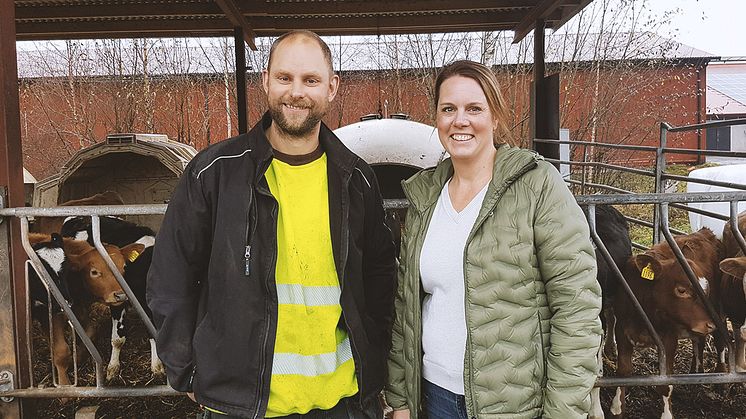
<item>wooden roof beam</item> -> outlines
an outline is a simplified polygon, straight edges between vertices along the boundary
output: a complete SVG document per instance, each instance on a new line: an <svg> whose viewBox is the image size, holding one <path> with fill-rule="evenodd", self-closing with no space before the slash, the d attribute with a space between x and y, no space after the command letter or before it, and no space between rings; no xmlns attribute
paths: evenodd
<svg viewBox="0 0 746 419"><path fill-rule="evenodd" d="M416 0L400 1L327 1L323 3L323 7L317 2L274 2L269 10L263 2L247 1L242 1L242 10L245 15L285 15L289 14L298 15L364 14L430 13L437 12L492 11L497 10L527 9L535 7L537 0Z"/></svg>
<svg viewBox="0 0 746 419"><path fill-rule="evenodd" d="M545 21L556 20L549 17L565 2L562 0L543 0L532 9L516 26L514 30L515 34L514 35L513 43L518 43L534 28L535 24L538 19L544 19Z"/></svg>
<svg viewBox="0 0 746 419"><path fill-rule="evenodd" d="M319 7L318 2L280 2L272 4L271 9L263 2L233 0L244 16L299 15L366 14L428 13L439 12L444 13L455 12L512 10L533 8L539 0L504 0L500 1L490 0L416 0L392 2L371 1L365 2L331 1L324 3L324 7ZM216 3L193 2L184 4L170 0L155 2L147 2L125 0L111 3L106 2L88 5L65 1L46 3L42 6L16 1L16 19L67 18L90 18L118 16L123 17L199 15L228 14Z"/></svg>
<svg viewBox="0 0 746 419"><path fill-rule="evenodd" d="M234 26L234 27L241 28L243 33L243 37L246 42L253 51L257 50L255 41L256 35L243 14L236 4L234 0L215 0L216 4L223 10L226 16Z"/></svg>
<svg viewBox="0 0 746 419"><path fill-rule="evenodd" d="M194 15L213 15L224 16L224 13L219 6L214 3L190 3L188 7L175 5L163 2L145 2L134 6L128 3L85 5L75 4L71 5L61 4L53 4L41 6L30 6L16 5L16 19L63 19L86 18L110 18L117 17L126 18L156 16L179 16L186 17Z"/></svg>
<svg viewBox="0 0 746 419"><path fill-rule="evenodd" d="M421 15L405 16L369 16L359 18L349 17L342 18L333 16L293 17L257 17L251 20L254 24L252 36L277 36L289 30L297 28L307 28L323 35L356 35L376 33L385 34L402 33L459 32L479 30L508 30L520 21L521 12L512 11L508 12L466 13L430 16ZM130 20L84 19L72 21L51 21L21 20L17 22L17 38L21 40L36 39L73 38L75 33L83 37L92 37L97 32L106 33L108 37L134 37L167 36L179 31L187 31L194 36L232 36L233 28L222 14L213 17L194 20L186 18L143 18Z"/></svg>
<svg viewBox="0 0 746 419"><path fill-rule="evenodd" d="M568 8L563 8L563 15L561 19L551 26L553 30L557 30L569 21L573 17L590 4L594 0L575 0L571 6L568 12Z"/></svg>

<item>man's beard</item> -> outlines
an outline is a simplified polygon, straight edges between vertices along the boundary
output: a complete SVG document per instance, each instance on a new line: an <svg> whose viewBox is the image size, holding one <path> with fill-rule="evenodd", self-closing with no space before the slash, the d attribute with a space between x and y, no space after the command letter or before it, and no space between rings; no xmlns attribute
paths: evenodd
<svg viewBox="0 0 746 419"><path fill-rule="evenodd" d="M282 109L284 105L281 100L278 103L269 105L269 111L273 121L279 130L292 137L302 137L312 132L328 110L328 107L321 106L313 102L306 103L290 104L294 106L301 106L308 109L308 114L304 120L299 123L291 123L285 116Z"/></svg>

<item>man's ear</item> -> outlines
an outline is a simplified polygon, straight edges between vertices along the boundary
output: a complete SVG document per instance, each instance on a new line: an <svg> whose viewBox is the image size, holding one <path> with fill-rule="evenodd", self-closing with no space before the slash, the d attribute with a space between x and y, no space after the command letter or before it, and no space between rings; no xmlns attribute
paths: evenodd
<svg viewBox="0 0 746 419"><path fill-rule="evenodd" d="M267 93L268 95L268 86L269 76L268 69L264 69L262 72L262 85L266 95Z"/></svg>
<svg viewBox="0 0 746 419"><path fill-rule="evenodd" d="M329 90L328 101L331 102L335 97L338 91L340 80L339 76L336 74L332 74L332 77L330 78L329 85Z"/></svg>

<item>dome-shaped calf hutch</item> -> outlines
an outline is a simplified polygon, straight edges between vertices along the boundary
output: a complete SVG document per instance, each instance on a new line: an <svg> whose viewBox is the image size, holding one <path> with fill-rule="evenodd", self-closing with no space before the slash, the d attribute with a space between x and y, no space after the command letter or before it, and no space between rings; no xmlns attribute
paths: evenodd
<svg viewBox="0 0 746 419"><path fill-rule="evenodd" d="M105 141L78 151L64 164L59 173L38 183L34 194L34 206L51 207L72 200L84 198L107 191L117 192L122 198L125 204L162 204L168 201L186 165L196 154L196 150L188 145L169 140L166 135L146 134L111 134ZM144 216L130 216L127 220L158 230L162 219L161 215L148 215Z"/></svg>
<svg viewBox="0 0 746 419"><path fill-rule="evenodd" d="M383 199L401 199L405 198L400 181L407 179L422 169L434 166L443 159L446 153L439 140L436 128L420 123L403 119L370 119L342 127L334 131L346 146L369 164L375 172ZM402 229L406 211L402 209L387 209L386 214L386 221L392 231L398 254Z"/></svg>
<svg viewBox="0 0 746 419"><path fill-rule="evenodd" d="M384 199L395 199L404 198L400 182L416 173L421 169L435 166L445 156L445 151L439 141L436 128L425 124L403 119L373 119L352 124L339 128L334 132L348 148L366 161L375 171Z"/></svg>

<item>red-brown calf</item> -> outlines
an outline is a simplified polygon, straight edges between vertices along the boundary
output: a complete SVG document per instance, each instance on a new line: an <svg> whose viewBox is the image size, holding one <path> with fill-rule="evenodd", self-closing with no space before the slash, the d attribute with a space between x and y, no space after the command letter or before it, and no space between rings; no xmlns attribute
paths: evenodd
<svg viewBox="0 0 746 419"><path fill-rule="evenodd" d="M666 363L669 373L673 373L673 363L679 337L692 339L695 347L691 371L702 371L701 359L704 337L715 329L715 322L711 319L682 267L678 263L671 248L665 241L654 246L646 252L631 257L625 267L624 272L625 279L662 340L666 357ZM718 265L722 252L722 244L709 229L703 229L695 233L675 237L675 241L682 251L704 292L712 299L717 295L717 284L720 276ZM614 304L617 321L615 328L618 354L617 375L625 377L633 374L632 356L634 348L654 346L654 342L645 325L626 293L620 292ZM624 417L625 403L625 389L621 386L616 391L610 410L614 417ZM666 419L672 418L670 401L672 386L658 386L657 390L663 399L664 407L661 418Z"/></svg>
<svg viewBox="0 0 746 419"><path fill-rule="evenodd" d="M737 372L746 372L746 258L731 230L731 226L728 222L723 229L723 240L726 258L720 264L720 269L724 274L721 280L721 303L726 316L732 323L735 337L736 363ZM742 235L746 234L746 211L739 214L738 221L739 230Z"/></svg>

